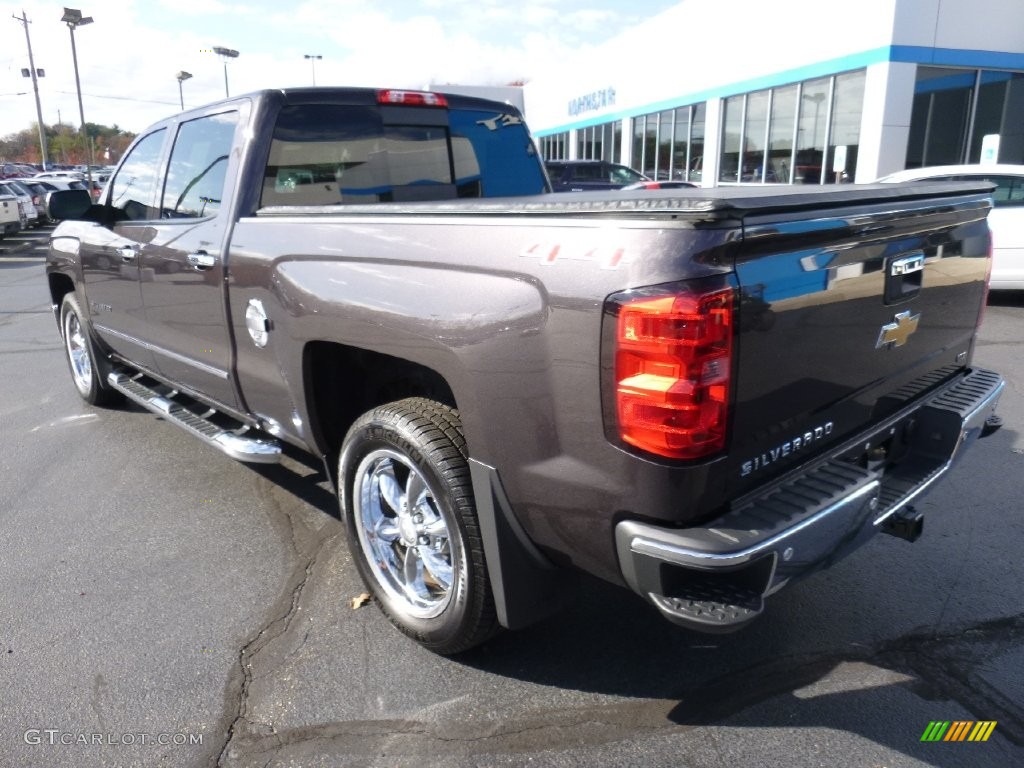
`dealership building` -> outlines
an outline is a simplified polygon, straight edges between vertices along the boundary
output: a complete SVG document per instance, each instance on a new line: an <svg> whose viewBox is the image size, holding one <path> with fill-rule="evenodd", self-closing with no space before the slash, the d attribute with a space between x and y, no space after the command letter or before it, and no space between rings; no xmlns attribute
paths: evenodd
<svg viewBox="0 0 1024 768"><path fill-rule="evenodd" d="M988 162L1024 163L1024 0L733 0L686 0L580 55L570 69L536 77L523 88L525 113L546 159L604 159L627 164L654 178L700 181L704 184L867 182L894 171L927 165Z"/></svg>

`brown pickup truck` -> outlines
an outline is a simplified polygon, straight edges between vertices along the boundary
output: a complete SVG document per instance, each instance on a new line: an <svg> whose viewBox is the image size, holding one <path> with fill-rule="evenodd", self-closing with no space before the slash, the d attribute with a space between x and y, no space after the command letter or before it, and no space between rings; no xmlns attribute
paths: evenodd
<svg viewBox="0 0 1024 768"><path fill-rule="evenodd" d="M50 215L65 220L52 235L46 269L73 382L86 402L106 405L126 396L241 461L276 462L285 443L321 458L336 485L355 563L384 612L402 631L438 653L456 653L555 610L572 572L584 571L634 589L671 621L712 632L740 628L762 612L768 594L839 559L879 530L914 540L923 526L913 506L973 440L993 428L1002 378L971 366L975 334L987 296L989 188L967 184L746 188L552 194L534 144L517 110L503 104L443 94L357 89L305 89L254 93L174 116L139 135L96 205L76 191L51 194Z"/></svg>

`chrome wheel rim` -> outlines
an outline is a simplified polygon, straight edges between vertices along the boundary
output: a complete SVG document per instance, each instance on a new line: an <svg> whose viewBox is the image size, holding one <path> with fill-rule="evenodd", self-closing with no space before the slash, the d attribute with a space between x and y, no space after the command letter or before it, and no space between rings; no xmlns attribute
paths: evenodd
<svg viewBox="0 0 1024 768"><path fill-rule="evenodd" d="M371 453L362 460L356 472L354 486L355 520L362 551L378 583L392 600L400 604L407 613L418 618L432 618L441 614L451 602L462 561L461 543L458 536L451 537L449 515L422 474L405 456L393 450L381 449Z"/></svg>
<svg viewBox="0 0 1024 768"><path fill-rule="evenodd" d="M68 357L74 381L80 392L87 395L90 390L92 382L93 370L87 341L79 319L74 312L69 312L65 318L64 338Z"/></svg>

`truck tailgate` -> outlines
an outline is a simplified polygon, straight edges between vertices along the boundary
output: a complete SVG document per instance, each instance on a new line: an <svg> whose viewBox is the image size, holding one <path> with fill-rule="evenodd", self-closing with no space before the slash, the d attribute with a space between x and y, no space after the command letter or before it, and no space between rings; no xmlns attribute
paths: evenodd
<svg viewBox="0 0 1024 768"><path fill-rule="evenodd" d="M744 238L735 266L740 288L738 351L728 475L742 492L776 476L896 413L913 400L961 373L970 362L973 335L985 300L989 262L986 191L965 198L963 184L905 187L905 198L871 200L869 190L858 188L856 204L828 209L780 212L750 210L743 218Z"/></svg>

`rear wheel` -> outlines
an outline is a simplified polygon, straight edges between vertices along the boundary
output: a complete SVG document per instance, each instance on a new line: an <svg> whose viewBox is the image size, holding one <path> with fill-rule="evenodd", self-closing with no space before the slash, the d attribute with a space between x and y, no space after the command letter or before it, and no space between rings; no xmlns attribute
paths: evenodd
<svg viewBox="0 0 1024 768"><path fill-rule="evenodd" d="M466 450L456 410L425 398L412 398L381 406L358 419L345 438L339 462L339 484L350 546L360 574L389 619L403 632L433 652L451 655L468 649L490 638L498 628L471 486Z"/></svg>
<svg viewBox="0 0 1024 768"><path fill-rule="evenodd" d="M84 322L84 316L74 293L69 293L64 296L61 307L61 330L66 356L73 381L81 397L87 402L94 405L112 405L121 401L120 393L110 388L105 379L110 367L105 360L97 356L94 343Z"/></svg>

